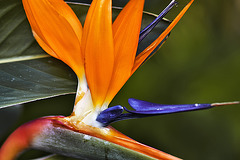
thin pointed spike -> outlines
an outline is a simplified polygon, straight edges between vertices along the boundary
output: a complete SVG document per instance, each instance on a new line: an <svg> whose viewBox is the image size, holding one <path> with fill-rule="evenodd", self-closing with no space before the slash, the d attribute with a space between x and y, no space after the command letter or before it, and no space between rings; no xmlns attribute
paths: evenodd
<svg viewBox="0 0 240 160"><path fill-rule="evenodd" d="M240 104L240 101L235 101L231 102L227 102L217 103L213 103L210 105L215 107L216 106L220 106L231 105Z"/></svg>
<svg viewBox="0 0 240 160"><path fill-rule="evenodd" d="M191 0L180 12L170 24L162 33L159 37L146 48L139 54L136 56L134 65L132 69L132 74L136 71L138 67L144 63L145 61L154 51L164 39L168 36L170 32L175 26L183 16L189 8L194 1L195 0Z"/></svg>
<svg viewBox="0 0 240 160"><path fill-rule="evenodd" d="M139 43L152 31L155 27L163 18L178 2L174 0L172 0L168 6L163 10L155 20L140 32L139 41Z"/></svg>

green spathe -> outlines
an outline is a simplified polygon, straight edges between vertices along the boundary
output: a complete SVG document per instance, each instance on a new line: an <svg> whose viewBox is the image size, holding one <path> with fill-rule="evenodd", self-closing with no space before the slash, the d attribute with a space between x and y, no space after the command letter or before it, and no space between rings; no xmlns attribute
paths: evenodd
<svg viewBox="0 0 240 160"><path fill-rule="evenodd" d="M59 126L52 125L48 125L37 137L35 137L32 143L32 148L42 150L53 153L57 153L57 154L75 158L85 159L100 160L121 160L125 159L132 160L151 160L155 159L145 155L138 152L134 151L113 143L88 135L78 132Z"/></svg>

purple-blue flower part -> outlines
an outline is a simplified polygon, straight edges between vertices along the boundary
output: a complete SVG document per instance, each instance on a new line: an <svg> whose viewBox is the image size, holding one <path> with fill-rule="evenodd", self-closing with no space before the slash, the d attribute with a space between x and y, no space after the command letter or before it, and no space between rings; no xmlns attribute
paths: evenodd
<svg viewBox="0 0 240 160"><path fill-rule="evenodd" d="M140 32L137 52L136 55L136 56L138 55L146 48L144 44L143 47L141 43L149 34L160 22L164 23L168 23L167 22L167 21L161 21L163 20L164 16L177 4L178 4L178 2L174 0L172 0L166 8L160 13L156 19L151 22L151 23ZM157 52L157 51L167 39L169 37L170 33L161 41L161 42L148 57L143 63L149 59L153 54ZM168 21L168 22L170 25L170 21Z"/></svg>
<svg viewBox="0 0 240 160"><path fill-rule="evenodd" d="M143 29L140 33L139 39L139 43L151 32L154 28L163 18L177 3L175 0L172 0L169 4L158 16L153 22Z"/></svg>
<svg viewBox="0 0 240 160"><path fill-rule="evenodd" d="M131 98L128 101L130 106L135 110L129 110L126 108L119 105L117 106L111 107L101 112L98 116L96 120L101 123L105 126L109 125L111 123L122 120L130 119L141 118L159 115L179 112L183 112L196 110L207 109L214 107L214 105L210 104L188 104L172 105L158 104ZM129 112L127 113L123 113L123 111Z"/></svg>
<svg viewBox="0 0 240 160"><path fill-rule="evenodd" d="M144 101L131 98L128 101L130 106L135 110L132 110L124 109L128 112L138 114L149 114L154 115L174 113L178 112L191 111L195 110L208 109L214 107L210 104L188 104L172 105L158 104Z"/></svg>
<svg viewBox="0 0 240 160"><path fill-rule="evenodd" d="M100 122L105 125L107 125L117 120L115 119L120 116L124 110L122 106L118 105L116 106L114 106L106 109L99 114L96 120L99 122Z"/></svg>

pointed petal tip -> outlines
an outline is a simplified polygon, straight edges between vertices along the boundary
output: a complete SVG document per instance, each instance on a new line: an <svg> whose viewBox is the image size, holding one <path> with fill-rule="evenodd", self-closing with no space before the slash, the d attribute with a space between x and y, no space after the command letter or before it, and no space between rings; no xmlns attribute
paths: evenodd
<svg viewBox="0 0 240 160"><path fill-rule="evenodd" d="M105 98L106 100L107 93L112 76L114 64L114 49L112 27L112 4L111 0L93 0L88 12L85 22L83 31L82 44L82 51L85 55L84 54L85 60L85 70L87 82L90 89L93 101L94 106L98 107L103 105Z"/></svg>
<svg viewBox="0 0 240 160"><path fill-rule="evenodd" d="M83 57L78 55L82 53L80 48L82 33L82 26L78 18L70 7L62 0L22 0L24 8L35 38L41 47L50 55L61 60L73 69L76 74L81 77L84 73L83 64Z"/></svg>
<svg viewBox="0 0 240 160"><path fill-rule="evenodd" d="M134 66L132 70L132 75L140 65L142 65L149 56L149 55L153 53L155 49L159 46L159 44L164 42L164 39L166 39L166 37L179 21L191 5L192 4L194 0L191 0L181 11L175 18L172 22L164 31L157 39L138 55L135 60Z"/></svg>
<svg viewBox="0 0 240 160"><path fill-rule="evenodd" d="M231 105L240 104L240 101L234 101L232 102L226 102L216 103L212 103L211 106L220 106Z"/></svg>
<svg viewBox="0 0 240 160"><path fill-rule="evenodd" d="M117 93L122 87L124 85L131 75L133 65L136 54L138 44L140 28L141 28L142 16L143 12L144 0L130 0L127 4L118 15L113 24L114 49L114 70L112 76L111 82L109 87L108 92L106 99L106 101L111 101Z"/></svg>
<svg viewBox="0 0 240 160"><path fill-rule="evenodd" d="M178 2L174 0L172 0L166 8L158 15L156 19L145 28L140 32L139 41L139 43L153 30L156 26L164 17L172 8L178 4Z"/></svg>

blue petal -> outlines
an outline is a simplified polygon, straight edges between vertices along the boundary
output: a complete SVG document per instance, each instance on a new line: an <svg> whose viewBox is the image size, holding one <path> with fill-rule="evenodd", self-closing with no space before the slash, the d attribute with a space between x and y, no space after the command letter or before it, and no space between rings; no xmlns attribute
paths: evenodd
<svg viewBox="0 0 240 160"><path fill-rule="evenodd" d="M214 107L210 104L190 104L172 105L167 105L152 103L144 101L131 98L128 101L130 105L134 110L130 110L124 109L128 112L138 114L147 114L156 115L172 113L178 112L191 111L195 110L208 109Z"/></svg>
<svg viewBox="0 0 240 160"><path fill-rule="evenodd" d="M164 31L171 22L169 21L163 20L163 18L172 8L172 7L176 5L178 3L174 0L172 0L168 6L159 14L157 18L140 32L139 41L139 43L136 55L137 56L153 42L154 41L149 41L147 37L152 30L161 22L162 23L161 27L163 30ZM170 33L161 41L161 42L154 50L153 52L149 54L149 55L145 60L143 63L149 59L153 54L157 52L157 51L167 39L169 37ZM153 35L149 35L155 37L157 34ZM156 39L158 37L157 35ZM164 24L166 25L163 25Z"/></svg>
<svg viewBox="0 0 240 160"><path fill-rule="evenodd" d="M117 106L111 107L101 112L98 116L96 120L101 123L105 126L109 125L111 123L122 120L130 119L141 118L159 115L173 113L178 112L191 111L195 110L206 109L214 107L214 105L208 104L193 104L173 105L167 105L152 103L144 101L131 98L128 101L130 105L134 110L129 110L126 108L119 105ZM124 110L128 112L129 113L123 113Z"/></svg>
<svg viewBox="0 0 240 160"><path fill-rule="evenodd" d="M169 5L165 8L153 22L143 29L140 33L139 39L139 43L151 32L154 28L163 18L172 8L172 7L176 5L178 3L174 0L172 0Z"/></svg>
<svg viewBox="0 0 240 160"><path fill-rule="evenodd" d="M105 125L107 125L111 123L117 119L117 117L118 117L122 114L123 110L123 107L119 105L115 106L114 106L107 109L101 112L98 116L96 120L101 123Z"/></svg>
<svg viewBox="0 0 240 160"><path fill-rule="evenodd" d="M158 104L130 98L128 101L130 105L134 110L129 110L126 108L119 105L117 106L111 107L101 112L98 116L96 120L101 123L105 126L109 125L111 123L122 120L138 118L142 118L147 117L159 115L172 113L181 112L191 111L195 110L208 109L217 106L240 104L240 102L239 101L231 102L218 103L206 104L190 104L172 105L168 105ZM123 113L124 110L128 112L129 113Z"/></svg>

